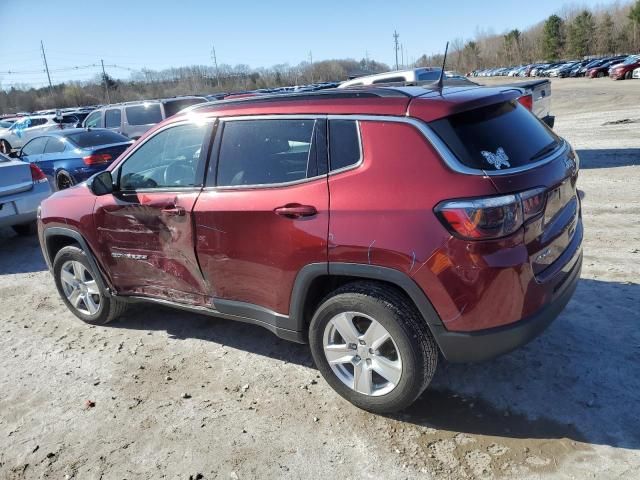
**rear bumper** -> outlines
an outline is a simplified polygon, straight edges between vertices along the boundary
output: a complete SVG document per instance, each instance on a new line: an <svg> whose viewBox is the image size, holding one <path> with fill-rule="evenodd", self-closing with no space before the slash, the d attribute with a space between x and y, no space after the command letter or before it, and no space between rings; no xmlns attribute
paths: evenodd
<svg viewBox="0 0 640 480"><path fill-rule="evenodd" d="M464 333L448 331L442 326L432 325L432 332L445 358L451 363L460 363L481 362L511 351L529 342L541 333L560 314L571 298L576 288L580 275L582 263L582 251L580 247L572 258L564 267L565 279L559 287L552 300L533 315L511 324L500 327L477 331Z"/></svg>
<svg viewBox="0 0 640 480"><path fill-rule="evenodd" d="M35 183L32 189L26 192L22 192L11 196L0 198L0 203L3 207L0 211L0 227L6 227L28 223L36 220L37 209L42 201L51 195L51 191L48 181L41 183Z"/></svg>

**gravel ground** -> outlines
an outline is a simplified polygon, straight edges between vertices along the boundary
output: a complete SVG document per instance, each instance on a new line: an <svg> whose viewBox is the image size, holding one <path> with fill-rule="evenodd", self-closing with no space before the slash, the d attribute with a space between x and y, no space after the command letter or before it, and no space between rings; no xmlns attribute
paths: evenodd
<svg viewBox="0 0 640 480"><path fill-rule="evenodd" d="M640 81L564 79L553 82L553 110L557 116L556 131L571 141L583 160L579 187L584 190L585 260L582 278L572 302L545 334L518 351L480 365L442 365L432 385L411 409L397 416L377 416L358 410L338 397L317 374L306 346L287 343L257 327L149 306L137 306L122 320L106 327L87 327L70 314L59 299L35 239L14 237L10 230L0 230L0 302L2 321L0 343L0 478L144 479L149 478L446 478L640 478L640 363L640 308Z"/></svg>

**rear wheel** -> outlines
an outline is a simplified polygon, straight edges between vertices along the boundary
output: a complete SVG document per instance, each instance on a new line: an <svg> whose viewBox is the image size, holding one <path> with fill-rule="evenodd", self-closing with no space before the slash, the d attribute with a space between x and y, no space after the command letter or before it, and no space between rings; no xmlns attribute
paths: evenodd
<svg viewBox="0 0 640 480"><path fill-rule="evenodd" d="M64 302L71 312L86 323L95 324L105 324L117 318L126 310L127 304L117 297L107 295L97 280L99 273L94 271L84 251L76 246L68 246L61 249L57 254L53 263L53 273L57 289Z"/></svg>
<svg viewBox="0 0 640 480"><path fill-rule="evenodd" d="M354 282L338 289L324 299L318 308L310 324L309 340L314 361L326 381L343 397L358 407L377 413L393 412L408 407L421 394L431 381L437 366L437 347L425 321L410 300L392 287L369 282Z"/></svg>
<svg viewBox="0 0 640 480"><path fill-rule="evenodd" d="M632 71L629 71L625 73L624 78L628 80L631 79L632 79Z"/></svg>
<svg viewBox="0 0 640 480"><path fill-rule="evenodd" d="M71 175L63 171L57 174L56 181L56 186L57 190L61 190L69 188L75 184Z"/></svg>
<svg viewBox="0 0 640 480"><path fill-rule="evenodd" d="M604 72L598 72L597 77L600 78L604 77L605 76Z"/></svg>
<svg viewBox="0 0 640 480"><path fill-rule="evenodd" d="M24 236L29 236L35 234L37 230L36 222L30 222L30 223L18 225L13 225L12 228L17 235Z"/></svg>
<svg viewBox="0 0 640 480"><path fill-rule="evenodd" d="M6 140L0 140L0 152L6 155L10 155L11 151L12 151L11 146Z"/></svg>

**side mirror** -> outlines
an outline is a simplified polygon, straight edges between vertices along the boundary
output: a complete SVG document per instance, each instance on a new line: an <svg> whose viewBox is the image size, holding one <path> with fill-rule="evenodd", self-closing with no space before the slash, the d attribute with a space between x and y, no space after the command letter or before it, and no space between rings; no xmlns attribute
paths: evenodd
<svg viewBox="0 0 640 480"><path fill-rule="evenodd" d="M87 185L90 190L94 195L99 196L109 194L113 192L114 190L113 178L110 171L103 171L94 175L87 180Z"/></svg>

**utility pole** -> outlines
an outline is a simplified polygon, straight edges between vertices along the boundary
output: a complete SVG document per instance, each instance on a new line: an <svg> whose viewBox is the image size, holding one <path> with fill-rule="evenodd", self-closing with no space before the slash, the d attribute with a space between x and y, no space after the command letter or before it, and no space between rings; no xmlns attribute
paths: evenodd
<svg viewBox="0 0 640 480"><path fill-rule="evenodd" d="M401 62L402 68L405 68L404 53L404 47L402 43L400 44L401 54Z"/></svg>
<svg viewBox="0 0 640 480"><path fill-rule="evenodd" d="M219 88L220 84L219 70L218 68L217 59L214 45L212 45L212 48L211 55L214 65L216 73L217 85Z"/></svg>
<svg viewBox="0 0 640 480"><path fill-rule="evenodd" d="M312 51L309 51L310 72L311 74L311 83L314 83L314 79L313 62Z"/></svg>
<svg viewBox="0 0 640 480"><path fill-rule="evenodd" d="M105 93L107 101L107 104L110 104L110 98L108 86L107 77L104 66L104 62L101 58L101 62L103 74L103 78L105 89Z"/></svg>
<svg viewBox="0 0 640 480"><path fill-rule="evenodd" d="M393 39L394 37L395 57L395 69L397 70L399 69L398 64L398 51L399 47L398 42L399 34L394 29Z"/></svg>
<svg viewBox="0 0 640 480"><path fill-rule="evenodd" d="M41 48L45 69L47 74L50 92L52 95L53 93L53 88L47 63L46 56L44 48L43 42L41 39Z"/></svg>

